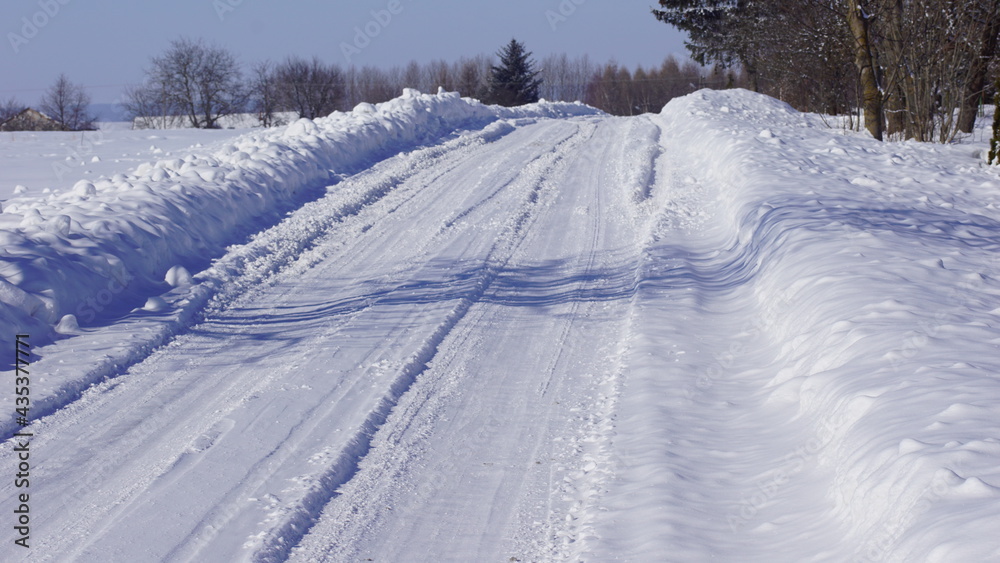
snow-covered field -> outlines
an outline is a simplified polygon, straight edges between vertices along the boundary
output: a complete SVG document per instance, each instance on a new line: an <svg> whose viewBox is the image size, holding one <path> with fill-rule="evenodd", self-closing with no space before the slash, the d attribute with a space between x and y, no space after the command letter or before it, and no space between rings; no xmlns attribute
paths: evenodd
<svg viewBox="0 0 1000 563"><path fill-rule="evenodd" d="M31 425L16 424L13 370L4 373L0 494L5 561L988 561L1000 556L1000 177L981 157L982 141L948 146L875 142L748 91L700 92L672 102L660 114L617 119L579 105L543 103L510 110L410 91L390 102L263 132L122 131L107 135L91 157L56 179L51 163L67 162L65 133L0 139L0 238L0 343L13 359L15 333L31 334ZM30 550L15 545L18 494L30 493ZM14 485L23 442L14 432L30 432L30 487Z"/></svg>
<svg viewBox="0 0 1000 563"><path fill-rule="evenodd" d="M186 155L204 145L231 138L249 130L132 130L129 123L111 122L99 124L100 130L79 132L0 132L0 202L16 195L47 195L55 191L69 191L78 180L86 179L94 180L102 176L111 177L119 173L126 173L140 164L160 159Z"/></svg>

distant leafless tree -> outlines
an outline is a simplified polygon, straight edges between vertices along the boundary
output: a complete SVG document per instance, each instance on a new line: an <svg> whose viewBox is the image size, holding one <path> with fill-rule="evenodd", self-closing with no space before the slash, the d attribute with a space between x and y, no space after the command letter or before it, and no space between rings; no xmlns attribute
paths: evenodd
<svg viewBox="0 0 1000 563"><path fill-rule="evenodd" d="M443 60L435 60L426 64L422 73L421 83L426 85L426 91L430 93L435 93L439 87L443 88L447 91L454 91L454 84L452 79L450 65Z"/></svg>
<svg viewBox="0 0 1000 563"><path fill-rule="evenodd" d="M572 59L565 54L552 54L543 59L541 65L541 76L543 80L540 90L540 96L548 100L563 101L582 101L586 98L587 84L598 70L586 55Z"/></svg>
<svg viewBox="0 0 1000 563"><path fill-rule="evenodd" d="M748 80L742 79L734 72L717 65L707 69L689 60L682 65L671 55L658 67L646 68L639 66L633 72L611 61L593 72L587 83L583 101L608 113L619 115L634 115L660 111L671 99L688 94L702 88L721 89L746 85Z"/></svg>
<svg viewBox="0 0 1000 563"><path fill-rule="evenodd" d="M398 95L391 73L386 72L371 66L366 66L359 69L352 69L351 76L351 95L349 107L353 107L362 102L373 103L379 103L387 101Z"/></svg>
<svg viewBox="0 0 1000 563"><path fill-rule="evenodd" d="M283 110L282 103L282 91L276 73L276 66L268 60L254 64L251 68L251 75L249 89L249 109L255 113L261 125L265 127L283 124L276 119L276 113Z"/></svg>
<svg viewBox="0 0 1000 563"><path fill-rule="evenodd" d="M615 115L633 115L637 112L634 104L635 92L635 84L632 80L632 76L628 69L612 61L608 63L597 73L592 78L588 85L588 91L585 98L586 103Z"/></svg>
<svg viewBox="0 0 1000 563"><path fill-rule="evenodd" d="M977 112L981 104L987 101L987 88L990 63L994 60L1000 49L1000 0L981 0L974 3L972 19L976 24L970 35L974 39L969 48L972 59L969 71L969 79L966 85L966 90L958 119L958 129L964 133L971 133L974 128Z"/></svg>
<svg viewBox="0 0 1000 563"><path fill-rule="evenodd" d="M456 81L455 88L462 96L480 99L484 97L487 91L490 71L494 61L491 57L483 55L470 58L464 58L456 63Z"/></svg>
<svg viewBox="0 0 1000 563"><path fill-rule="evenodd" d="M426 93L435 93L438 87L469 97L481 98L485 93L493 60L487 54L469 58L464 57L451 63L439 60L423 65L413 61L402 67L396 66L385 70L369 66L359 68L351 67L343 72L345 93L343 108L349 109L362 102L375 103L385 102L400 95L404 88L413 88Z"/></svg>
<svg viewBox="0 0 1000 563"><path fill-rule="evenodd" d="M423 79L424 73L419 64L414 60L412 60L400 71L401 83L402 88L411 88L421 90L425 89L423 83Z"/></svg>
<svg viewBox="0 0 1000 563"><path fill-rule="evenodd" d="M60 74L57 80L44 94L40 105L41 111L61 124L62 129L70 131L87 130L93 129L95 118L89 113L90 97L84 90L82 86L70 82L65 74Z"/></svg>
<svg viewBox="0 0 1000 563"><path fill-rule="evenodd" d="M0 123L1 123L11 118L24 110L27 107L11 96L7 101L0 103Z"/></svg>
<svg viewBox="0 0 1000 563"><path fill-rule="evenodd" d="M132 120L134 126L141 128L156 128L163 129L182 125L183 118L179 114L180 110L173 102L166 85L150 81L141 85L127 85L124 91L121 104Z"/></svg>
<svg viewBox="0 0 1000 563"><path fill-rule="evenodd" d="M242 73L234 55L220 47L207 45L203 42L182 38L171 43L171 47L162 55L152 59L150 68L146 70L146 84L126 91L126 107L145 106L138 97L147 100L155 100L158 106L166 106L184 116L192 127L205 128L218 128L218 119L244 111L247 99L247 91L242 82Z"/></svg>
<svg viewBox="0 0 1000 563"><path fill-rule="evenodd" d="M345 98L345 82L343 72L335 65L324 63L315 57L310 61L294 57L286 60L276 67L275 76L280 93L281 107L285 110L295 111L302 117L312 119L327 115L340 108Z"/></svg>

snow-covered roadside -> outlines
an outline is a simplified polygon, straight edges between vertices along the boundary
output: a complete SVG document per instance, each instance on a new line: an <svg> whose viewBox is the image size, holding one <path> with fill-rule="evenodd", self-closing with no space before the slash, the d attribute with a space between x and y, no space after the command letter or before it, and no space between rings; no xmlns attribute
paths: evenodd
<svg viewBox="0 0 1000 563"><path fill-rule="evenodd" d="M50 329L59 323L59 332L74 333L76 321L83 325L142 306L147 297L169 289L163 277L174 266L198 271L227 246L273 222L285 211L316 197L338 177L362 169L380 159L444 137L460 129L479 128L499 118L520 118L595 113L583 105L542 103L518 109L489 107L449 92L426 96L410 89L400 98L375 106L363 104L350 113L337 113L315 121L301 120L287 127L245 134L215 148L139 166L134 172L98 180L77 182L70 193L15 197L5 202L0 219L0 323L10 328L0 335L0 346L8 346L13 332L30 332L39 344L54 336Z"/></svg>
<svg viewBox="0 0 1000 563"><path fill-rule="evenodd" d="M285 212L322 195L340 179L392 155L439 142L469 129L474 133L454 146L476 142L487 142L513 129L511 125L488 126L497 121L594 114L599 112L584 105L542 102L514 109L483 105L453 93L423 94L409 89L399 98L379 105L362 104L349 113L338 112L315 121L301 120L287 127L250 132L182 157L143 164L132 172L92 182L80 180L70 193L15 197L5 203L0 220L0 346L12 349L14 334L28 333L37 352L50 357L48 363L35 366L43 376L33 380L32 418L43 416L75 399L89 385L123 369L182 329L226 281L255 267L252 257L232 257L239 262L194 277L229 246L279 220ZM89 334L54 351L40 347L50 340ZM357 194L346 206L363 205L372 194ZM12 433L14 419L4 419L0 432ZM7 395L0 398L0 406L13 404Z"/></svg>
<svg viewBox="0 0 1000 563"><path fill-rule="evenodd" d="M586 108L498 110L443 96L406 96L400 150L426 145L358 173L192 278L175 265L145 309L52 346L38 390L58 393L96 357L120 374L108 354L142 362L32 426L38 433L38 528L43 557L107 558L111 554L174 554L177 558L337 560L350 553L377 559L652 561L982 561L999 559L1000 468L1000 173L980 162L980 146L878 143L748 91L701 92L672 103L657 116L532 121L531 115L586 112ZM340 158L319 123L275 133L259 158ZM385 129L382 108L359 107L328 136L360 140ZM162 341L195 310L208 310L207 322L146 359L142 346ZM289 184L324 191L287 166ZM213 194L201 174L176 181ZM354 152L360 169L379 156L361 147ZM454 123L476 131L450 138ZM35 224L51 242L64 240ZM0 454L14 460L9 441Z"/></svg>
<svg viewBox="0 0 1000 563"><path fill-rule="evenodd" d="M144 163L186 154L249 132L250 128L242 130L213 129L155 130L133 130L127 122L101 122L97 131L71 132L0 132L0 204L11 197L28 195L35 196L68 191L81 179L109 178L119 173L126 173Z"/></svg>
<svg viewBox="0 0 1000 563"><path fill-rule="evenodd" d="M710 216L691 230L667 220L651 250L668 271L691 271L700 281L689 289L679 282L659 283L660 293L647 302L622 400L624 417L617 426L624 468L606 500L596 558L673 551L678 559L716 555L750 561L790 560L953 561L991 560L1000 556L995 530L1000 517L1000 276L1000 173L982 163L980 146L877 142L863 135L831 130L819 117L801 114L774 100L742 91L702 92L671 102L658 117L671 141L665 149L676 177L674 196L701 197L698 209ZM686 299L695 312L683 329L660 320ZM657 535L642 532L641 518L671 532Z"/></svg>

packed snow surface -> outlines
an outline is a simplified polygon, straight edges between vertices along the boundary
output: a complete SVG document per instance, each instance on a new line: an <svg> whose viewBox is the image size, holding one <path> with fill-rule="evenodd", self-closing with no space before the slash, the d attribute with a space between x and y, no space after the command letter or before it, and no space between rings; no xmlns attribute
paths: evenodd
<svg viewBox="0 0 1000 563"><path fill-rule="evenodd" d="M880 143L755 93L701 91L669 103L660 114L617 119L580 105L543 103L514 109L491 107L453 95L408 93L392 102L215 141L204 148L42 194L22 190L4 202L0 222L0 344L12 351L16 332L32 335L31 548L4 547L6 561L1000 561L1000 172L983 163L981 144ZM17 438L0 446L0 472L17 468ZM0 502L10 508L23 490L2 479ZM17 538L12 518L0 534L8 547ZM20 429L12 415L1 422L7 439ZM14 413L13 393L3 392L0 407Z"/></svg>
<svg viewBox="0 0 1000 563"><path fill-rule="evenodd" d="M164 273L173 266L204 267L207 258L218 256L226 246L276 220L280 213L313 198L338 177L373 164L379 158L449 135L461 127L481 127L502 115L521 116L587 114L596 110L578 104L546 103L513 110L489 107L446 93L430 97L409 89L402 97L380 105L362 104L349 113L336 113L315 122L304 118L287 127L244 135L210 150L139 165L132 173L76 182L71 188L38 196L19 193L4 202L0 222L0 321L20 332L32 331L39 336L70 314L79 322L92 323L106 312L115 313L119 303L128 304L162 286ZM0 346L11 343L11 330L0 334Z"/></svg>

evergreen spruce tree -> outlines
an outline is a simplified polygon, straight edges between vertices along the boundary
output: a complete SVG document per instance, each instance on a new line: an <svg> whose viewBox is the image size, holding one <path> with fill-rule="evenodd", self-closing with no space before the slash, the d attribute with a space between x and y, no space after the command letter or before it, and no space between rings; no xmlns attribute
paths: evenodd
<svg viewBox="0 0 1000 563"><path fill-rule="evenodd" d="M513 38L497 55L500 59L500 65L491 67L488 93L486 97L486 102L506 106L514 106L537 102L539 98L539 90L542 80L537 78L539 71L534 70L534 62L530 59L531 53L526 51L524 45Z"/></svg>

